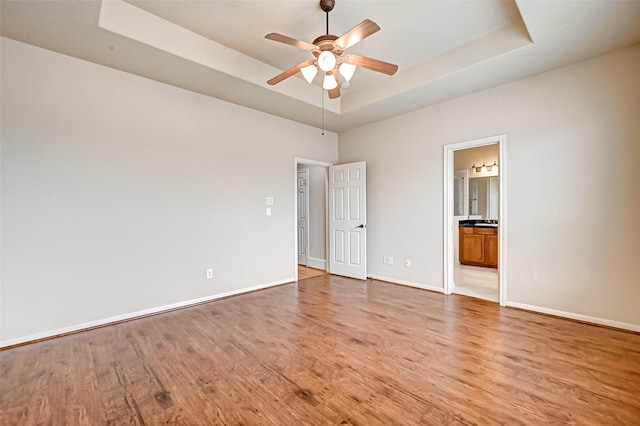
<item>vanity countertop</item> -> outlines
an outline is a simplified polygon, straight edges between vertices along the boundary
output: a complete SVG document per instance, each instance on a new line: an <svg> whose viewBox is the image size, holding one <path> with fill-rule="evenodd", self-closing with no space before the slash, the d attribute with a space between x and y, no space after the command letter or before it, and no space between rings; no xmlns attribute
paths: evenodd
<svg viewBox="0 0 640 426"><path fill-rule="evenodd" d="M470 220L466 221L460 221L459 223L459 227L487 227L496 228L499 226L498 225L497 221L490 221L490 222L475 220Z"/></svg>

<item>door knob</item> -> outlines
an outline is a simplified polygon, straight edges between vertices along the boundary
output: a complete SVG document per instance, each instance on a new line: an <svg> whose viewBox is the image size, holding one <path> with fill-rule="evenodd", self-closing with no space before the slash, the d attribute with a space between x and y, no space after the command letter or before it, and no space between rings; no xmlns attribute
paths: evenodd
<svg viewBox="0 0 640 426"><path fill-rule="evenodd" d="M364 229L365 227L365 225L363 224L360 225L355 228L360 228Z"/></svg>

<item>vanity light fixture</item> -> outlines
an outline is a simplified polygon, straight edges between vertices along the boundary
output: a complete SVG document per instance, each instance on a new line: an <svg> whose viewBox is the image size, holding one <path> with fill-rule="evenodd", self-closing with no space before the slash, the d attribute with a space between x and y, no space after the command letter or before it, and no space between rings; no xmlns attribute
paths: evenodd
<svg viewBox="0 0 640 426"><path fill-rule="evenodd" d="M497 172L498 166L497 161L494 161L493 165L492 165L487 166L484 161L482 165L483 166L476 166L474 162L471 168L471 171L475 173L482 173L491 172L495 167Z"/></svg>

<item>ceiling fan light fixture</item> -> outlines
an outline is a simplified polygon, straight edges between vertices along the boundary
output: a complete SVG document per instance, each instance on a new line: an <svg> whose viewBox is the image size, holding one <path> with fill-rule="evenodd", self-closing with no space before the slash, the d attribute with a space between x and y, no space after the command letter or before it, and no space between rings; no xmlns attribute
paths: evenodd
<svg viewBox="0 0 640 426"><path fill-rule="evenodd" d="M312 82L318 71L315 65L314 66L313 64L308 66L301 69L301 72L303 76L308 83L312 83Z"/></svg>
<svg viewBox="0 0 640 426"><path fill-rule="evenodd" d="M356 69L355 65L344 62L339 67L339 71L346 81L349 82L353 75Z"/></svg>
<svg viewBox="0 0 640 426"><path fill-rule="evenodd" d="M330 51L326 50L321 52L318 58L318 64L319 68L325 72L329 72L335 67L336 63L336 56Z"/></svg>
<svg viewBox="0 0 640 426"><path fill-rule="evenodd" d="M338 84L334 76L330 73L326 73L324 78L323 87L326 90L330 90L335 89L338 85Z"/></svg>
<svg viewBox="0 0 640 426"><path fill-rule="evenodd" d="M318 37L311 43L303 41L277 33L268 33L264 38L299 48L312 53L315 58L300 63L284 71L266 82L270 85L274 85L296 74L299 70L310 84L317 75L319 69L325 74L322 87L329 91L328 96L330 100L340 97L340 84L344 88L348 87L357 66L363 68L388 75L395 75L399 66L369 57L352 54L344 55L345 50L351 47L380 30L380 26L367 18L343 34L339 37L329 33L329 14L335 6L335 0L319 0L321 9L326 15L326 33ZM332 74L331 78L325 75Z"/></svg>

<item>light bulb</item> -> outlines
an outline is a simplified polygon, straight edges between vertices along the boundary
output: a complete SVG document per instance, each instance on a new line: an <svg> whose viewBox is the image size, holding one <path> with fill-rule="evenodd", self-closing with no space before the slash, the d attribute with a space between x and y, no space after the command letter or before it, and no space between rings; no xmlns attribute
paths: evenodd
<svg viewBox="0 0 640 426"><path fill-rule="evenodd" d="M304 77L308 83L312 83L312 82L318 71L317 70L316 66L312 64L308 66L301 69L301 72Z"/></svg>
<svg viewBox="0 0 640 426"><path fill-rule="evenodd" d="M324 78L323 87L326 90L331 90L337 87L338 84L334 76L330 73L326 73Z"/></svg>
<svg viewBox="0 0 640 426"><path fill-rule="evenodd" d="M334 54L330 51L323 51L318 57L318 65L320 69L326 72L331 71L335 67L336 63L336 58Z"/></svg>
<svg viewBox="0 0 640 426"><path fill-rule="evenodd" d="M351 79L355 71L356 67L355 65L346 63L342 63L339 67L339 71L342 76L344 77L347 82Z"/></svg>

